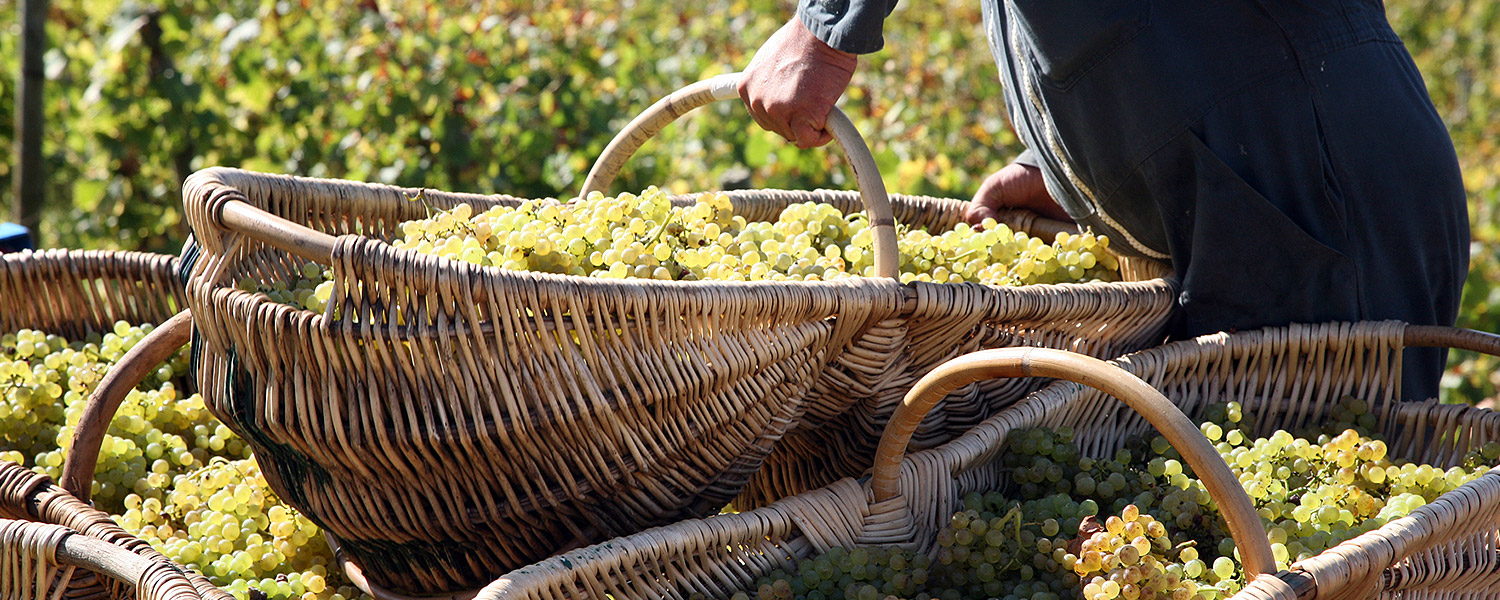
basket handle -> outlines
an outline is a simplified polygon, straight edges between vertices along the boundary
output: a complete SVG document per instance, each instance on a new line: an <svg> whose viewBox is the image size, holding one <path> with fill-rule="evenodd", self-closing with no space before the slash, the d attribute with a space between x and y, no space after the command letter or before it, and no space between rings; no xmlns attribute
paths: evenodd
<svg viewBox="0 0 1500 600"><path fill-rule="evenodd" d="M155 561L115 544L83 534L62 525L32 521L0 519L0 534L13 562L19 555L32 560L40 559L41 565L32 566L40 576L47 566L62 570L61 576L36 581L43 591L54 585L59 588L48 594L54 598L61 596L77 569L95 573L114 582L136 586L139 598L151 600L196 600L200 596L180 569L168 563ZM11 564L24 584L27 577L20 572L20 566Z"/></svg>
<svg viewBox="0 0 1500 600"><path fill-rule="evenodd" d="M1489 355L1500 356L1500 335L1475 330L1452 327L1412 325L1408 323L1403 330L1403 345L1409 347L1441 347L1472 351Z"/></svg>
<svg viewBox="0 0 1500 600"><path fill-rule="evenodd" d="M92 483L102 441L121 402L154 368L190 341L192 326L190 310L183 310L156 328L133 347L111 368L92 393L75 429L71 447L66 455L60 484L64 489L84 502L90 501Z"/></svg>
<svg viewBox="0 0 1500 600"><path fill-rule="evenodd" d="M891 417L877 448L871 485L876 503L899 495L898 481L905 451L910 438L925 415L947 394L970 383L998 377L1045 377L1063 379L1093 387L1120 399L1140 414L1178 450L1217 501L1250 577L1277 572L1270 544L1253 504L1227 465L1193 423L1158 391L1129 372L1098 359L1061 350L1042 348L1001 348L970 353L942 364L918 381Z"/></svg>
<svg viewBox="0 0 1500 600"><path fill-rule="evenodd" d="M580 195L584 196L594 191L604 192L625 164L642 145L666 126L687 112L715 101L739 99L737 89L741 73L729 73L694 83L680 89L659 100L626 125L611 141L586 176ZM854 170L860 192L873 232L876 276L898 278L899 260L895 223L887 192L875 162L862 136L842 110L834 106L828 115L826 127Z"/></svg>

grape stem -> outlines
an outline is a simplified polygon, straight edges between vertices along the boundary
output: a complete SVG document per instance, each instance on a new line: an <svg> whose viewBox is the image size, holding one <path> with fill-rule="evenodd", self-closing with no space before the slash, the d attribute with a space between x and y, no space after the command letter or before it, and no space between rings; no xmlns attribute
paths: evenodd
<svg viewBox="0 0 1500 600"><path fill-rule="evenodd" d="M668 211L668 215L658 226L655 232L651 236L649 244L653 245L659 241L668 225L677 216L675 211Z"/></svg>
<svg viewBox="0 0 1500 600"><path fill-rule="evenodd" d="M424 207L426 214L426 218L431 219L433 216L433 209L427 200L426 195L426 188L417 191L417 193L411 196L407 196L407 201L414 202L420 201Z"/></svg>

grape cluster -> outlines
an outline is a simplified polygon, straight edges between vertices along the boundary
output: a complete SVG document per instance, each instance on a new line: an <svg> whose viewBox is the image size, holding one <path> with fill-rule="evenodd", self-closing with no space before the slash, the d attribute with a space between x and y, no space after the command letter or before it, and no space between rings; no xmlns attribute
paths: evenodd
<svg viewBox="0 0 1500 600"><path fill-rule="evenodd" d="M90 394L111 366L153 330L150 325L134 326L121 322L105 335L84 342L72 343L59 337L28 329L0 336L0 386L5 400L0 403L0 444L4 458L56 478L60 476L65 452ZM206 445L194 454L192 430L218 426L197 395L180 401L174 381L187 371L187 352L179 352L148 375L124 400L103 441L93 489L94 500L101 509L118 512L125 493L163 487L172 473L200 466L210 450ZM248 453L238 442L230 451Z"/></svg>
<svg viewBox="0 0 1500 600"><path fill-rule="evenodd" d="M793 573L774 573L742 597L760 600L930 598L996 598L1040 600L1078 597L1087 600L1222 600L1241 590L1245 582L1240 556L1212 497L1164 437L1136 438L1105 461L1080 456L1069 429L1013 430L1000 466L1011 475L1007 488L964 497L964 509L951 517L919 573L911 567L926 556L904 555L892 565L881 563L871 571L852 571L856 587L841 578L852 551L840 549L801 563ZM1345 397L1322 427L1294 434L1279 430L1264 438L1252 438L1239 403L1208 405L1200 429L1241 483L1262 518L1279 569L1388 523L1480 476L1500 455L1500 443L1489 442L1470 451L1463 465L1443 469L1393 458L1384 442L1370 433L1376 424L1366 402ZM804 578L808 568L826 570L817 577L837 579L832 586L808 586Z"/></svg>
<svg viewBox="0 0 1500 600"><path fill-rule="evenodd" d="M305 263L290 280L265 282L249 276L243 277L237 284L237 288L246 292L266 294L273 302L289 305L312 311L323 312L333 292L332 274L330 270L313 263Z"/></svg>
<svg viewBox="0 0 1500 600"><path fill-rule="evenodd" d="M215 456L205 467L177 476L165 498L126 496L126 510L118 519L121 525L149 542L172 560L205 574L238 597L248 599L252 588L266 598L330 599L355 597L357 589L329 574L332 558L315 525L295 510L281 503L269 488L254 458L231 460Z"/></svg>
<svg viewBox="0 0 1500 600"><path fill-rule="evenodd" d="M898 547L883 547L844 549L836 547L812 559L803 560L798 565L796 578L781 570L775 570L760 582L752 597L762 600L790 600L795 597L816 600L843 598L870 600L896 595L922 597L917 591L927 585L933 565L929 558ZM739 592L733 596L733 600L748 600L753 594Z"/></svg>
<svg viewBox="0 0 1500 600"><path fill-rule="evenodd" d="M1064 565L1071 565L1085 583L1082 589L1083 598L1088 600L1139 599L1151 600L1158 599L1185 600L1206 598L1212 595L1198 580L1206 575L1212 578L1215 573L1206 573L1203 561L1198 558L1196 549L1189 545L1174 547L1169 539L1166 525L1148 514L1141 513L1135 505L1127 505L1119 516L1110 516L1101 527L1097 525L1080 546L1082 556L1066 555L1061 559ZM1233 575L1231 563L1215 563L1216 573L1226 577Z"/></svg>
<svg viewBox="0 0 1500 600"><path fill-rule="evenodd" d="M357 592L337 573L329 573L332 556L312 523L279 501L267 486L246 444L208 412L201 395L181 396L176 385L187 372L187 351L180 351L153 371L122 402L101 444L92 497L97 507L114 515L121 526L178 562L199 571L240 598L327 600L354 597ZM88 397L111 367L153 329L150 325L133 326L122 321L105 334L78 343L30 329L0 336L0 457L58 479Z"/></svg>
<svg viewBox="0 0 1500 600"><path fill-rule="evenodd" d="M497 206L478 213L467 203L442 212L429 209L430 217L402 223L392 246L483 266L601 278L746 281L827 280L874 275L873 235L864 212L845 214L833 206L812 203L790 204L773 222L751 222L735 214L727 194L705 193L689 206L673 206L665 193L653 187L641 193L605 197L597 193L570 202L528 201L516 207ZM922 281L945 283L975 282L993 285L1072 282L1114 278L1118 260L1106 251L1109 241L1104 235L1060 233L1050 244L989 220L979 230L963 224L939 233L899 228L900 277L903 282ZM267 293L274 301L322 312L333 290L323 269L309 263L293 281L267 283L248 277L239 283L242 290Z"/></svg>
<svg viewBox="0 0 1500 600"><path fill-rule="evenodd" d="M1001 598L1008 600L1059 600L1075 597L1085 583L1076 569L1077 557L1068 551L1082 524L1093 521L1101 506L1091 495L1107 490L1112 501L1144 493L1143 478L1125 469L1130 455L1124 452L1107 461L1080 457L1069 429L1030 429L1011 432L1011 451L1001 459L1015 486L1011 496L997 491L969 494L963 498L964 509L955 513L938 533L930 562L925 555L904 558L871 577L881 583L855 588L835 584L818 595L797 592L808 587L802 579L808 564L816 565L831 556L835 575L843 568L843 558L858 550L836 550L800 565L795 574L773 574L760 582L754 596L760 600L791 600L806 598L882 599L892 597L920 599Z"/></svg>
<svg viewBox="0 0 1500 600"><path fill-rule="evenodd" d="M1330 422L1318 430L1302 432L1303 438L1281 429L1264 438L1251 439L1244 425L1241 407L1236 402L1208 407L1201 430L1233 472L1262 517L1278 567L1283 568L1385 524L1482 475L1489 467L1475 465L1442 469L1389 457L1386 443L1368 433L1375 424L1365 402L1345 397L1332 412ZM1238 553L1203 486L1187 472L1172 476L1180 468L1177 455L1160 437L1152 442L1155 457L1148 463L1148 470L1171 489L1160 502L1164 513L1179 515L1173 523L1212 555L1208 579L1221 594L1233 593L1243 582ZM1470 455L1482 461L1483 446Z"/></svg>

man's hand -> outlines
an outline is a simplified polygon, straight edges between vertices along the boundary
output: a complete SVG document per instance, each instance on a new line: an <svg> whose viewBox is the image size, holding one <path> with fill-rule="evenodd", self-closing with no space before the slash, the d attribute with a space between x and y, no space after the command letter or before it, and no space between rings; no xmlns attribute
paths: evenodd
<svg viewBox="0 0 1500 600"><path fill-rule="evenodd" d="M1072 220L1048 193L1042 175L1036 167L1013 163L990 175L982 184L965 211L964 218L966 222L977 225L987 218L998 218L998 211L1006 209L1025 209L1035 212L1044 217L1068 222Z"/></svg>
<svg viewBox="0 0 1500 600"><path fill-rule="evenodd" d="M856 55L834 49L815 37L795 16L763 44L744 71L737 90L756 122L766 129L782 136L800 148L809 148L823 145L831 141L831 135L825 130L826 118L847 86L858 63Z"/></svg>

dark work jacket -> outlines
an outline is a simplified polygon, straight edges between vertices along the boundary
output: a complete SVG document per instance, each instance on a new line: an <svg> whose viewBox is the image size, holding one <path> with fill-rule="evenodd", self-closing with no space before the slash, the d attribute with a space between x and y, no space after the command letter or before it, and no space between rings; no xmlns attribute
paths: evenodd
<svg viewBox="0 0 1500 600"><path fill-rule="evenodd" d="M1468 260L1468 224L1464 191L1451 141L1406 50L1388 24L1380 0L980 0L1011 119L1053 196L1078 223L1110 236L1114 249L1171 263L1181 287L1175 337L1309 321L1397 319L1420 324L1453 324ZM815 35L836 48L862 54L880 49L882 23L894 6L894 0L802 0L798 16ZM1434 394L1444 354L1424 349L1407 352L1407 395Z"/></svg>

